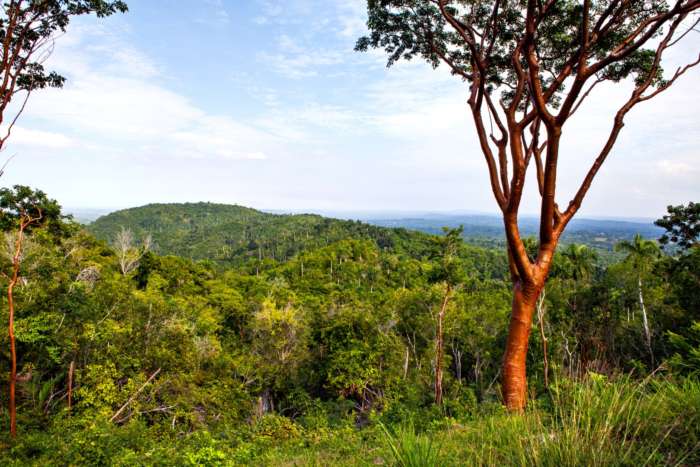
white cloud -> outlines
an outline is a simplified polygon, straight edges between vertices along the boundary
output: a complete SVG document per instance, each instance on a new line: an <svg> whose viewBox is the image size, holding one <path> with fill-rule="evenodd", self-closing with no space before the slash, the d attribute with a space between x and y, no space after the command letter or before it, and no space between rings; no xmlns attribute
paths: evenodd
<svg viewBox="0 0 700 467"><path fill-rule="evenodd" d="M60 71L66 70L71 76L64 89L43 91L35 96L23 118L63 129L69 134L79 135L80 141L58 134L29 129L19 129L11 138L10 145L41 145L56 148L66 148L79 142L84 145L91 144L93 148L130 147L129 156L183 157L261 160L283 149L282 140L267 131L235 120L225 115L212 115L192 103L189 99L158 84L161 75L158 68L143 54L122 44L102 31L83 30L78 32L80 40L65 41L61 54L50 64ZM93 40L97 45L84 47Z"/></svg>
<svg viewBox="0 0 700 467"><path fill-rule="evenodd" d="M700 169L697 165L697 163L693 164L691 160L672 160L664 159L657 162L655 165L660 170L663 175L674 178L678 181L682 181L688 179L693 182L697 182L700 174Z"/></svg>
<svg viewBox="0 0 700 467"><path fill-rule="evenodd" d="M340 52L332 50L307 50L299 49L298 51L272 54L265 52L258 53L258 60L260 63L270 67L279 74L292 79L299 79L311 77L319 75L320 69L331 66L343 63L343 56Z"/></svg>
<svg viewBox="0 0 700 467"><path fill-rule="evenodd" d="M366 9L366 2L354 0L336 0L339 14L339 23L343 26L338 33L344 37L357 38L366 31L366 22L367 18Z"/></svg>
<svg viewBox="0 0 700 467"><path fill-rule="evenodd" d="M30 147L56 149L62 149L72 147L76 145L75 140L63 134L54 132L44 131L25 128L17 126L13 128L10 138L11 144L26 147ZM7 131L3 129L3 135Z"/></svg>

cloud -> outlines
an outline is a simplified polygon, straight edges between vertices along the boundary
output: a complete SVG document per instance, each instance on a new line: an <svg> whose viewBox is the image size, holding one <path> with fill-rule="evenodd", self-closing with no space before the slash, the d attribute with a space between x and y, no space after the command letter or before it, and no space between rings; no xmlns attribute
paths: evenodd
<svg viewBox="0 0 700 467"><path fill-rule="evenodd" d="M672 176L685 176L698 173L698 169L687 162L681 161L664 159L656 163L657 166L664 174Z"/></svg>
<svg viewBox="0 0 700 467"><path fill-rule="evenodd" d="M366 6L366 2L353 0L336 0L337 7L339 12L338 17L339 22L342 26L339 31L339 34L344 37L356 38L367 31L366 24L367 19Z"/></svg>
<svg viewBox="0 0 700 467"><path fill-rule="evenodd" d="M60 133L30 129L17 126L13 128L10 141L14 145L25 147L30 147L56 149L64 149L76 146L76 141L72 138Z"/></svg>
<svg viewBox="0 0 700 467"><path fill-rule="evenodd" d="M329 50L306 50L299 48L298 50L281 53L272 54L265 52L258 53L258 62L270 67L276 72L288 78L295 79L299 79L311 77L319 75L321 69L325 67L329 67L343 63L343 56L339 51Z"/></svg>
<svg viewBox="0 0 700 467"><path fill-rule="evenodd" d="M159 82L164 78L159 68L144 54L129 47L103 31L84 29L66 43L51 65L70 76L64 89L43 91L35 96L23 118L40 126L48 125L72 136L23 128L13 134L9 145L66 148L80 143L109 152L115 147L128 148L129 157L219 158L229 160L262 160L284 149L282 140L266 130L236 120L228 116L211 114L191 102L189 98L168 89Z"/></svg>
<svg viewBox="0 0 700 467"><path fill-rule="evenodd" d="M208 51L184 64L178 55L150 56L150 32L133 32L113 22L72 24L70 32L59 41L51 63L70 78L65 89L34 94L18 131L9 142L21 152L4 180L31 182L77 206L89 203L124 206L144 202L207 199L274 208L384 208L497 210L467 104L467 86L443 68L436 70L418 60L385 69L386 58L380 50L361 54L351 52L355 37L364 33L364 2L352 0L257 0L251 4L211 1L201 16L215 22L214 8L226 6L237 27L222 26L231 43L220 42L221 31L210 28L162 33L164 42L174 33L180 39L208 45ZM697 142L700 132L695 114L700 102L697 90L698 70L691 71L666 94L632 111L620 140L596 180L583 207L585 213L644 215L698 196ZM598 89L564 131L559 180L560 204L565 204L599 151L616 107L631 91L625 85ZM533 179L528 179L523 210L535 213L539 199ZM193 17L180 22L182 12L167 18L189 27ZM668 68L690 56L685 49ZM212 64L212 57L221 57L221 63ZM684 48L697 50L697 42Z"/></svg>

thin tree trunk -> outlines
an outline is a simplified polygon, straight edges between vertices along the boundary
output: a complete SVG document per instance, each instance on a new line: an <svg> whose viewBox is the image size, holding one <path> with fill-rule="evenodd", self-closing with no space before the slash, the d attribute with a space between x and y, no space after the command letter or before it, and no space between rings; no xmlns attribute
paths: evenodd
<svg viewBox="0 0 700 467"><path fill-rule="evenodd" d="M437 322L436 345L436 357L435 380L435 403L441 406L443 393L442 387L443 369L443 322L445 313L450 296L451 290L450 284L447 284L444 298L438 317Z"/></svg>
<svg viewBox="0 0 700 467"><path fill-rule="evenodd" d="M649 325L643 297L642 285L641 274L638 277L638 289L640 310L641 310L646 343L650 355L652 367L654 364L654 357L652 347L651 337Z"/></svg>
<svg viewBox="0 0 700 467"><path fill-rule="evenodd" d="M69 367L68 378L67 398L68 408L69 412L72 408L72 395L73 381L73 377L75 366L75 362L76 361L72 360Z"/></svg>
<svg viewBox="0 0 700 467"><path fill-rule="evenodd" d="M546 311L544 305L545 291L544 289L538 300L537 305L537 313L543 352L543 360L544 386L545 390L548 390L549 381L548 378L549 369L548 358L548 340L545 334L544 323L544 317Z"/></svg>
<svg viewBox="0 0 700 467"><path fill-rule="evenodd" d="M409 362L410 352L408 346L406 346L405 353L404 363L403 372L403 379L406 379L407 377L408 370L409 366Z"/></svg>
<svg viewBox="0 0 700 467"><path fill-rule="evenodd" d="M9 382L9 404L10 426L10 432L12 438L16 437L17 432L16 421L16 389L17 365L16 344L14 330L14 311L13 290L16 283L16 272L8 287L9 321L9 335L10 345L11 367Z"/></svg>
<svg viewBox="0 0 700 467"><path fill-rule="evenodd" d="M477 393L480 401L483 397L482 371L481 373L482 364L481 355L479 350L477 350L475 356L475 363L473 368L474 378L475 383L477 388Z"/></svg>
<svg viewBox="0 0 700 467"><path fill-rule="evenodd" d="M454 359L455 365L455 375L457 380L461 385L462 375L462 353L455 345L453 340L452 345L452 351Z"/></svg>
<svg viewBox="0 0 700 467"><path fill-rule="evenodd" d="M508 410L514 412L520 412L524 410L527 398L527 386L526 361L529 337L538 296L543 285L535 285L531 284L525 285L520 282L516 282L514 288L511 318L503 362L503 370L502 389L504 401Z"/></svg>
<svg viewBox="0 0 700 467"><path fill-rule="evenodd" d="M9 404L10 426L10 433L12 438L16 437L17 433L16 418L16 391L17 369L17 362L16 341L14 331L14 316L15 312L14 301L14 289L19 279L19 275L24 235L24 230L28 224L21 220L17 238L15 245L15 252L13 258L13 273L8 286L8 300L9 314L8 331L10 343L11 367L9 382Z"/></svg>
<svg viewBox="0 0 700 467"><path fill-rule="evenodd" d="M158 368L139 389L129 398L125 404L120 407L114 415L110 418L110 422L112 422L117 419L117 418L133 401L149 384L160 372L162 368Z"/></svg>

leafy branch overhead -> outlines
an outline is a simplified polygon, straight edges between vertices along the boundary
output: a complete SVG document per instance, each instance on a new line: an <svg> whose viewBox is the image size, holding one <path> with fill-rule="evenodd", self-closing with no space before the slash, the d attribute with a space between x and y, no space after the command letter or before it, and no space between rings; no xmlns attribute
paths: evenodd
<svg viewBox="0 0 700 467"><path fill-rule="evenodd" d="M90 14L94 14L98 17L106 17L118 12L127 12L127 4L120 0L13 0L3 2L0 7L0 124L6 123L6 110L17 94L24 93L24 99L8 125L4 135L0 136L0 150L9 137L13 126L24 109L29 96L33 91L50 87L62 87L65 81L64 77L57 72L46 70L44 63L53 50L54 41L57 35L64 33L72 17Z"/></svg>

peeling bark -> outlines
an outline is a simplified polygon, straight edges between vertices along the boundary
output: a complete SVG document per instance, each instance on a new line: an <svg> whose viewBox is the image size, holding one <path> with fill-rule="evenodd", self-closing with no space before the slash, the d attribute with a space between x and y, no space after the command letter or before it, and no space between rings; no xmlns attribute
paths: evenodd
<svg viewBox="0 0 700 467"><path fill-rule="evenodd" d="M514 287L511 319L503 362L503 370L502 387L504 403L509 411L520 412L524 410L527 399L527 385L526 362L529 338L538 296L542 287L529 284L516 283Z"/></svg>

